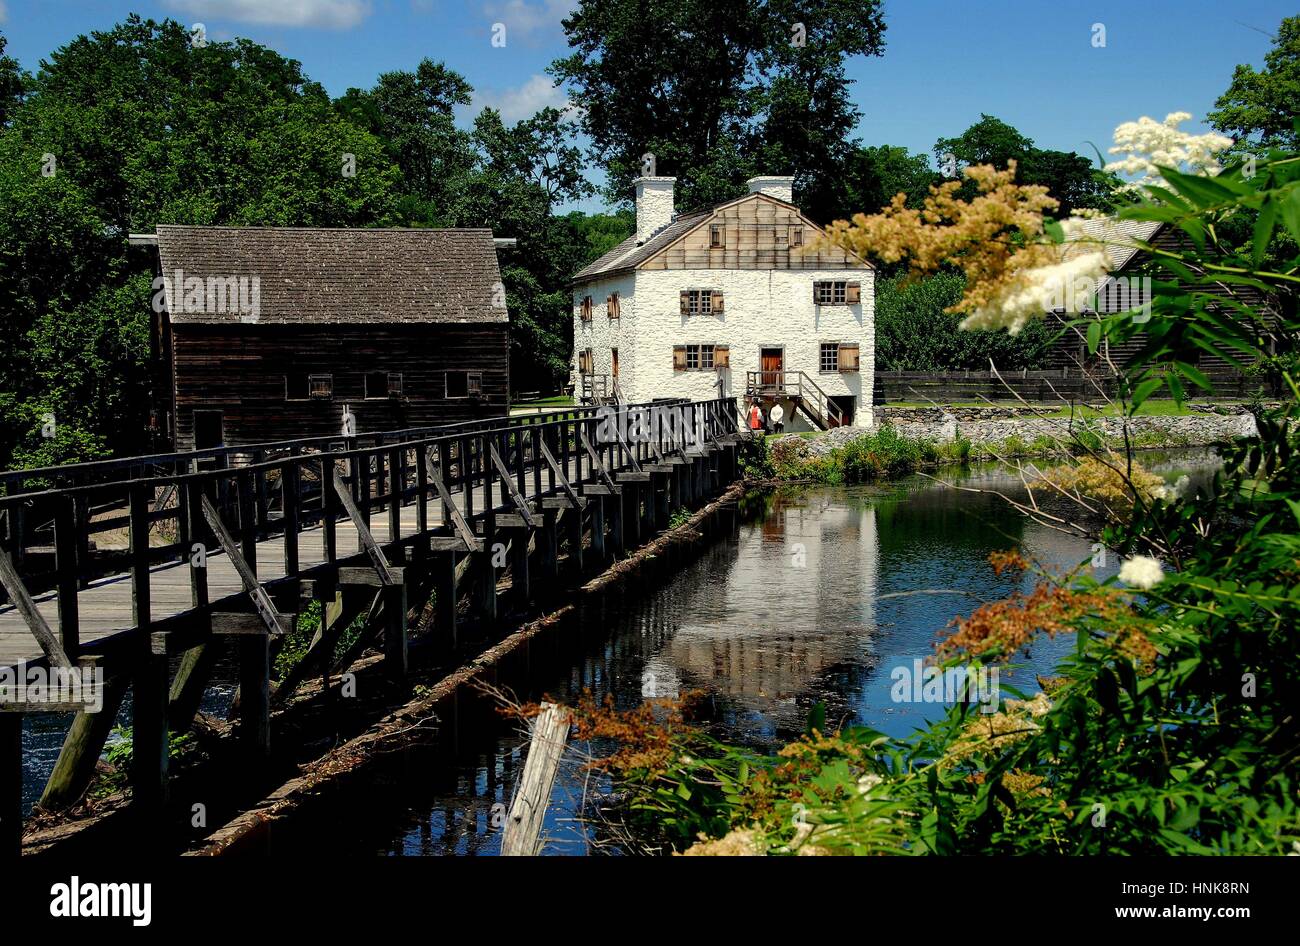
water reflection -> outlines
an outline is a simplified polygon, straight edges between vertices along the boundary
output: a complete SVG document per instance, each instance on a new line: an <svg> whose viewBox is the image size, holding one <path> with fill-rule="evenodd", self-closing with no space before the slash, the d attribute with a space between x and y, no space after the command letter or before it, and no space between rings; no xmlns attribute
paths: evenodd
<svg viewBox="0 0 1300 946"><path fill-rule="evenodd" d="M587 604L548 652L528 656L535 693L572 701L586 688L627 708L649 697L702 689L712 698L714 730L722 737L769 751L802 732L812 706L824 703L830 720L862 724L903 736L946 710L943 704L891 700L891 670L927 656L956 613L968 613L978 602L969 596L901 593L922 590L959 590L987 601L1003 597L1029 581L994 575L986 562L989 552L1018 546L1043 563L1071 569L1093 555L1089 542L1032 521L993 494L961 491L920 476L885 486L783 490L765 497L759 515L663 581L633 598L622 593ZM500 843L492 814L507 807L526 754L525 738L484 714L484 708L463 702L436 749L403 754L383 779L406 814L362 843L371 850L411 854L496 853ZM576 818L585 800L605 788L583 768L585 746L567 754L546 826L551 854L589 851L589 840ZM1038 646L1030 657L1001 673L1001 686L1036 691L1035 675L1049 673L1074 642L1064 637ZM1206 452L1146 456L1146 463L1171 481L1185 474L1204 487L1212 475L1215 460ZM987 466L964 471L959 483L1024 497L1018 478L1001 467ZM1110 560L1100 574L1113 573L1118 563Z"/></svg>

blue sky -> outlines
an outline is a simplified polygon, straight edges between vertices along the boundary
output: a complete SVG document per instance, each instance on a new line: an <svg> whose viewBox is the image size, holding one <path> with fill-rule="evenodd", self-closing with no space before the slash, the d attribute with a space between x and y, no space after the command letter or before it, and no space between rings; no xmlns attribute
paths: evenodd
<svg viewBox="0 0 1300 946"><path fill-rule="evenodd" d="M929 154L937 137L957 134L987 112L1009 122L1042 146L1093 155L1089 141L1105 151L1115 124L1145 115L1161 118L1170 111L1189 111L1199 120L1228 85L1236 63L1261 64L1280 19L1297 12L1295 0L1254 0L1232 3L1191 0L886 0L886 48L882 57L852 61L853 97L864 116L857 133L866 144L893 144ZM34 71L45 56L80 33L107 28L130 13L204 24L211 39L245 36L302 62L306 72L337 96L351 86L369 87L380 72L414 67L423 57L441 60L467 77L476 89L476 104L500 107L507 121L525 117L541 105L564 103L564 92L553 88L543 70L567 49L559 22L576 0L155 0L0 0L0 30L9 38L9 54ZM491 45L493 23L505 23L505 47ZM1094 23L1105 26L1105 48L1093 46ZM1198 120L1183 127L1203 131Z"/></svg>

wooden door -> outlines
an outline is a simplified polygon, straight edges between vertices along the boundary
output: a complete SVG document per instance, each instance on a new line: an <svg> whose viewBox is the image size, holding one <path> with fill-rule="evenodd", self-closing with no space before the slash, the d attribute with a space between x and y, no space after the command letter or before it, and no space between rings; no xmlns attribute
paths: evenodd
<svg viewBox="0 0 1300 946"><path fill-rule="evenodd" d="M783 348L760 348L760 356L761 382L764 388L772 387L779 388L782 382L783 362Z"/></svg>

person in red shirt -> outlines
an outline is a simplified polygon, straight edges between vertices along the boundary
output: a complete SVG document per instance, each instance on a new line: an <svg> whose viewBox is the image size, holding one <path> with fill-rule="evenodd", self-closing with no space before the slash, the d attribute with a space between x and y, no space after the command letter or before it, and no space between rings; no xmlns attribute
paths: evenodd
<svg viewBox="0 0 1300 946"><path fill-rule="evenodd" d="M751 402L749 416L749 426L752 431L757 431L763 429L763 420L762 413L756 401Z"/></svg>

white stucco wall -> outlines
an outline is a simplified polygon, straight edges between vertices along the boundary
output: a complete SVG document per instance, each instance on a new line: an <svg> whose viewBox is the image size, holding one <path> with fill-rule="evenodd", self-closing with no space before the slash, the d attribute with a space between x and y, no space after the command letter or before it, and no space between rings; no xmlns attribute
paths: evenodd
<svg viewBox="0 0 1300 946"><path fill-rule="evenodd" d="M705 399L719 396L717 369L674 371L673 346L687 344L728 344L731 367L723 372L723 395L743 398L747 371L760 371L760 348L783 347L785 371L802 371L828 395L852 395L855 399L854 426L872 425L871 393L874 385L874 272L863 269L805 271L801 270L651 270L583 284L573 293L574 349L572 364L576 378L579 350L592 348L594 374L611 374L611 347L619 348L620 364L619 382L624 401L639 403L666 397ZM814 281L853 280L861 284L861 301L858 305L816 306L812 299ZM820 345L824 342L859 344L860 366L858 373L820 372ZM722 290L725 310L721 315L681 316L678 293L684 289ZM621 319L608 320L606 298L613 292L620 292ZM787 430L809 429L802 415L794 416L786 406ZM593 297L593 317L589 323L581 320L581 301L586 294Z"/></svg>
<svg viewBox="0 0 1300 946"><path fill-rule="evenodd" d="M730 367L724 394L743 398L746 372L760 370L760 348L783 347L785 371L802 371L828 395L852 395L855 399L854 426L869 426L872 422L871 397L874 381L874 272L862 269L804 271L782 270L711 270L637 271L635 289L637 312L635 326L623 326L624 338L620 346L621 388L630 401L647 401L658 397L679 396L700 399L718 396L716 370L673 371L673 346L697 343L728 344L730 351ZM820 372L820 346L822 342L859 343L861 368L857 373ZM861 283L861 304L817 307L812 300L814 281L852 280ZM722 290L725 310L721 315L681 316L678 293L691 288ZM803 426L786 414L791 430ZM627 357L634 350L635 363Z"/></svg>
<svg viewBox="0 0 1300 946"><path fill-rule="evenodd" d="M593 374L612 375L612 348L618 348L620 361L620 387L625 385L630 367L635 357L632 345L634 334L635 315L634 276L629 275L587 283L576 288L573 293L574 350L571 363L574 380L577 382L578 352L585 348L591 348L593 355ZM608 319L607 300L614 291L620 294L620 319ZM581 317L581 300L589 294L593 299L592 320L585 323ZM580 384L575 390L575 397L581 394ZM624 388L624 400L628 399Z"/></svg>

